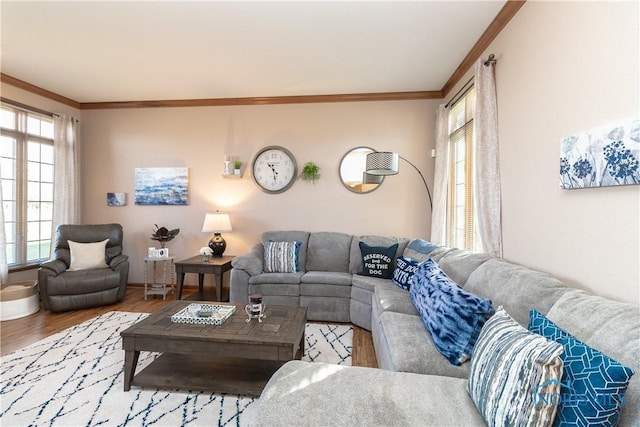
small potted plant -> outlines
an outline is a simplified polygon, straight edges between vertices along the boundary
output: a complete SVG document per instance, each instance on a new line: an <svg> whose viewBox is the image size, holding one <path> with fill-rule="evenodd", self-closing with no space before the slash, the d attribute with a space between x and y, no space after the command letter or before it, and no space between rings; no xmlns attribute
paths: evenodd
<svg viewBox="0 0 640 427"><path fill-rule="evenodd" d="M316 183L319 178L319 167L314 162L310 161L305 163L302 170L302 179L308 182Z"/></svg>
<svg viewBox="0 0 640 427"><path fill-rule="evenodd" d="M159 241L162 248L165 248L166 243L172 240L180 233L180 229L174 229L170 230L165 227L160 227L156 224L154 224L156 228L154 232L152 233L151 238L152 240Z"/></svg>
<svg viewBox="0 0 640 427"><path fill-rule="evenodd" d="M240 175L241 173L241 168L242 162L238 160L236 160L232 163L234 163L234 174L236 175Z"/></svg>

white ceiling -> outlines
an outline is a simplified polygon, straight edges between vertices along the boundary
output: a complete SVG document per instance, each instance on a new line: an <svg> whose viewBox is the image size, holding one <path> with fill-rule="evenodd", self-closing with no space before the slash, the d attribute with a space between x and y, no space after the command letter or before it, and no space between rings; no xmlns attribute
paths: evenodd
<svg viewBox="0 0 640 427"><path fill-rule="evenodd" d="M506 1L256 1L107 1L53 1L39 2L2 0L0 4L1 24L1 69L3 73L79 102L135 101L394 92L440 90L503 6Z"/></svg>

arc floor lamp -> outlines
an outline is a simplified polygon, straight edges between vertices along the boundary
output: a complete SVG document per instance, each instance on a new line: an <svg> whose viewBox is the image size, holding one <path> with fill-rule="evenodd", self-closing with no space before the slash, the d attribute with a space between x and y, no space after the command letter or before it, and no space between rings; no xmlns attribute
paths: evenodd
<svg viewBox="0 0 640 427"><path fill-rule="evenodd" d="M430 208L432 209L432 198L430 190L424 177L420 170L411 162L397 153L391 152L372 152L366 155L366 173L372 175L382 175L382 176L399 174L399 159L402 159L415 169L421 178L427 190Z"/></svg>

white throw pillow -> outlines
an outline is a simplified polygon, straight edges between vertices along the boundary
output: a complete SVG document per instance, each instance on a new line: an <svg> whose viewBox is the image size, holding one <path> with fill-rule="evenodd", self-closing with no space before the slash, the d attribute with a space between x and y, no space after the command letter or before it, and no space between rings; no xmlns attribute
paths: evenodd
<svg viewBox="0 0 640 427"><path fill-rule="evenodd" d="M69 240L68 242L70 250L70 258L71 258L69 270L81 270L99 268L104 268L108 266L105 260L106 249L106 245L109 240L108 238L100 242L90 243L80 243Z"/></svg>

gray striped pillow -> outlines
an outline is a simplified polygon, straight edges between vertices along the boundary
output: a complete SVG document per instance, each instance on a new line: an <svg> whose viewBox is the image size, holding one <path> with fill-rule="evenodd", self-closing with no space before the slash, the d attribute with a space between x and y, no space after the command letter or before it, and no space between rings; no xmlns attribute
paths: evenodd
<svg viewBox="0 0 640 427"><path fill-rule="evenodd" d="M269 241L264 244L264 272L279 273L287 273L299 271L299 254L300 242L296 241L281 241L277 242L273 241Z"/></svg>
<svg viewBox="0 0 640 427"><path fill-rule="evenodd" d="M560 388L563 364L560 355L563 351L562 346L539 335L529 332L509 316L503 308L499 307L494 315L485 324L476 343L472 357L467 389L475 404L489 426L550 426L554 419Z"/></svg>

